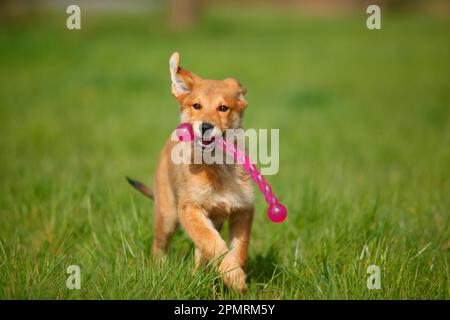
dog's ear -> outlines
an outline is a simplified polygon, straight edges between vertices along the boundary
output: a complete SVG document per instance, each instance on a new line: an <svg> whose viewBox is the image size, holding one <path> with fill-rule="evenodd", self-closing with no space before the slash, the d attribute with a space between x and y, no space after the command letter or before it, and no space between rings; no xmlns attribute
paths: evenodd
<svg viewBox="0 0 450 320"><path fill-rule="evenodd" d="M239 82L236 79L232 78L226 78L224 81L231 85L233 89L234 91L235 89L235 98L237 102L237 104L240 108L244 109L246 108L248 104L246 98L245 100L245 95L247 91L245 87Z"/></svg>
<svg viewBox="0 0 450 320"><path fill-rule="evenodd" d="M171 56L169 61L169 65L172 84L172 92L175 97L178 98L190 92L192 89L194 82L200 80L198 76L187 70L183 69L179 66L179 52L174 52Z"/></svg>

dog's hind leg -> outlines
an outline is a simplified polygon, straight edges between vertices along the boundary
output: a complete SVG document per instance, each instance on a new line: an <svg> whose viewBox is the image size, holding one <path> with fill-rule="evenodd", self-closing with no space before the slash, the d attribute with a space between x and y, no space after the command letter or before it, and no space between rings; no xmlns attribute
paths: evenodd
<svg viewBox="0 0 450 320"><path fill-rule="evenodd" d="M158 176L155 186L155 202L154 225L154 236L152 248L153 256L156 257L160 257L165 255L169 246L170 241L178 223L175 198L168 182L168 177L164 177Z"/></svg>
<svg viewBox="0 0 450 320"><path fill-rule="evenodd" d="M152 248L153 254L156 257L165 255L167 251L173 234L176 228L177 224L177 218L176 209L174 205L172 204L170 199L158 199L155 204L154 229L154 236Z"/></svg>

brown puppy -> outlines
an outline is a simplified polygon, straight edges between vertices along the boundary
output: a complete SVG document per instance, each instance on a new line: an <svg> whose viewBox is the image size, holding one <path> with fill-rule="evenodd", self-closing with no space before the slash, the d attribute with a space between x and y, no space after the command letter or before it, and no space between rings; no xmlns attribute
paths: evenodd
<svg viewBox="0 0 450 320"><path fill-rule="evenodd" d="M206 260L217 262L224 281L227 286L242 291L246 290L246 275L243 269L246 262L250 233L254 210L253 190L249 176L239 164L174 164L171 158L171 150L179 142L168 140L162 151L158 163L154 183L154 191L139 182L128 179L131 184L146 195L155 199L153 255L165 254L171 237L179 221L196 246L195 255L195 269ZM174 52L169 61L172 84L172 93L180 104L181 122L187 122L193 125L195 135L201 144L209 142L205 138L206 131L221 135L227 129L241 129L243 113L248 104L244 98L245 90L235 79L229 78L221 81L203 79L189 71L179 67L179 54ZM219 232L223 224L228 218L230 226L230 246L223 240Z"/></svg>

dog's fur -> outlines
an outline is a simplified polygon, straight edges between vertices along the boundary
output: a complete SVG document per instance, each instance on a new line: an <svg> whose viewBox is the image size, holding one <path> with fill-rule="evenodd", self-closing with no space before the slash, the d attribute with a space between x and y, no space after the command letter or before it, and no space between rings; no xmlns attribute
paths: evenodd
<svg viewBox="0 0 450 320"><path fill-rule="evenodd" d="M154 256L164 255L179 220L182 226L195 244L195 270L207 260L217 263L225 284L229 287L243 292L246 288L246 275L244 271L254 210L253 190L249 176L239 164L174 164L171 159L171 150L178 142L168 140L161 153L156 172L154 183L154 191L139 182L129 179L133 186L148 196L155 199L154 236L152 251ZM221 134L230 128L241 128L243 115L247 105L244 95L246 91L234 78L228 78L222 81L203 79L189 71L179 67L179 54L174 52L169 61L172 84L172 93L180 104L181 122L193 123L195 136L203 138L201 128L197 123L209 123L214 126L213 133ZM230 226L230 246L223 240L219 232L223 224L228 218Z"/></svg>

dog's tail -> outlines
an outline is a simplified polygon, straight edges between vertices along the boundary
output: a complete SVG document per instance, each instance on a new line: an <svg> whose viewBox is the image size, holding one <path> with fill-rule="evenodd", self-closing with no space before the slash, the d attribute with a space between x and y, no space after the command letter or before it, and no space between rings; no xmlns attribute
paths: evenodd
<svg viewBox="0 0 450 320"><path fill-rule="evenodd" d="M130 184L132 186L143 194L151 199L154 199L154 194L153 189L140 182L132 179L128 177L126 177L126 179Z"/></svg>

